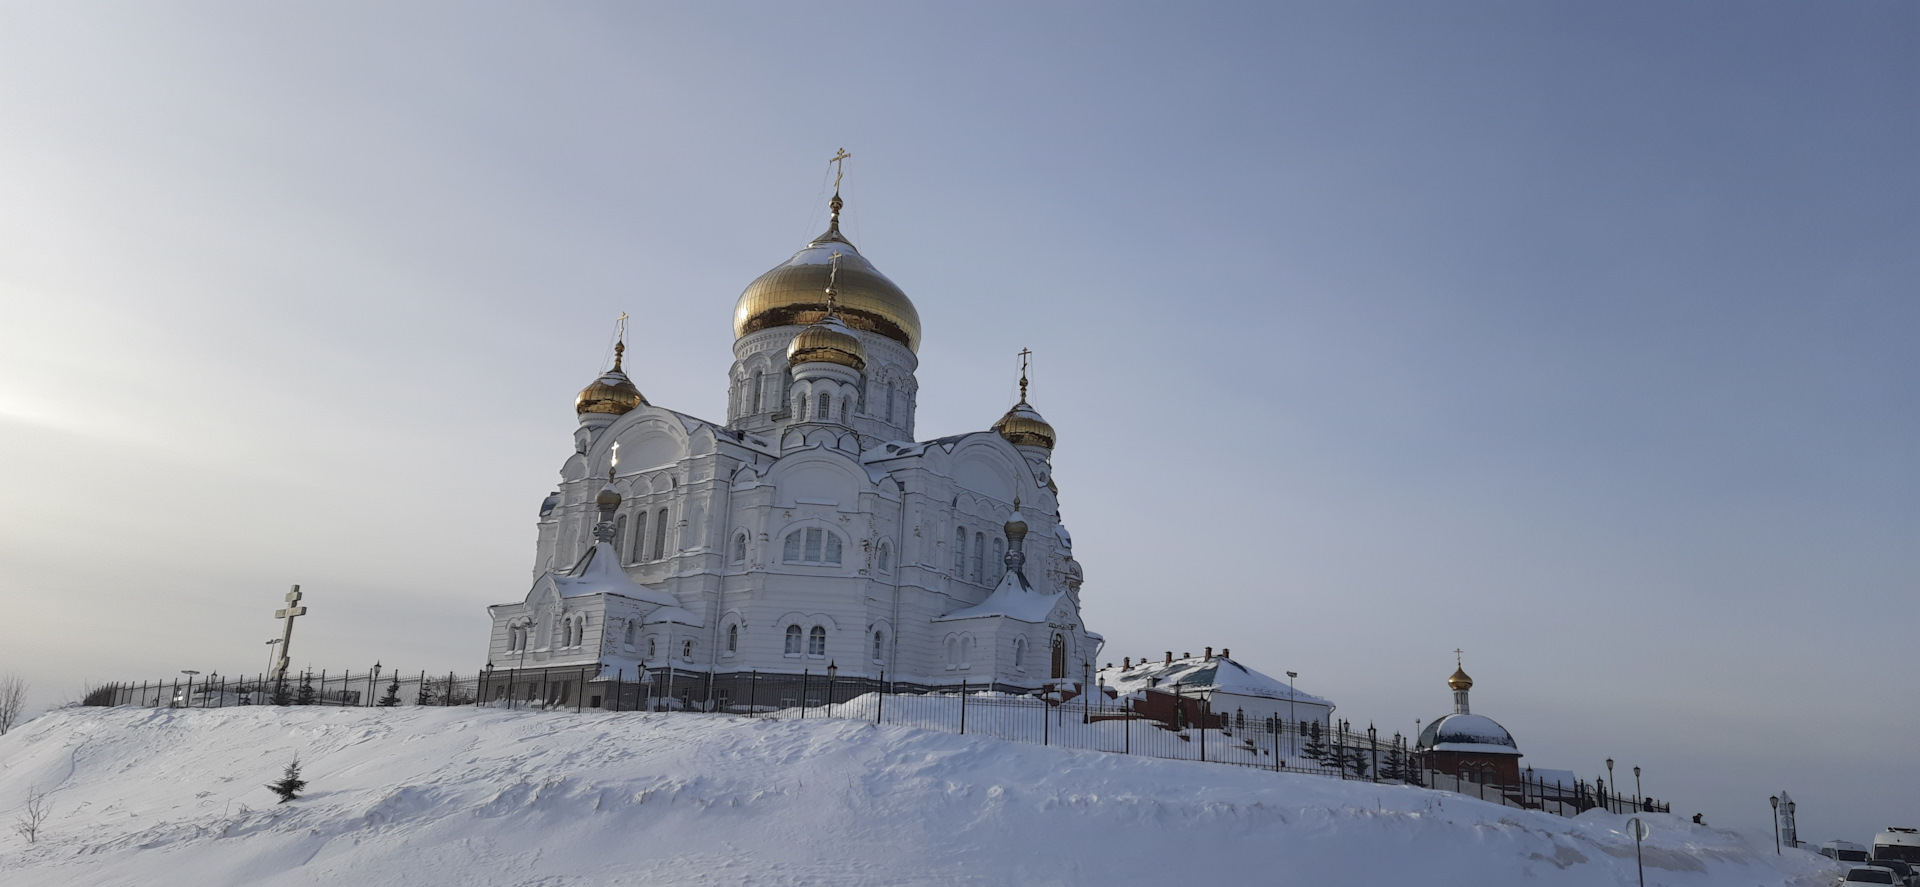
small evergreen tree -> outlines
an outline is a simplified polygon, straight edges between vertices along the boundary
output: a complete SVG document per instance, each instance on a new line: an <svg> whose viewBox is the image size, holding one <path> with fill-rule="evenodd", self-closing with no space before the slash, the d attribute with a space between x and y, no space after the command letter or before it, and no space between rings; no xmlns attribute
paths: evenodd
<svg viewBox="0 0 1920 887"><path fill-rule="evenodd" d="M301 791L306 787L307 782L300 778L300 768L297 754L286 768L282 779L266 786L280 796L280 804L296 799Z"/></svg>
<svg viewBox="0 0 1920 887"><path fill-rule="evenodd" d="M400 683L396 673L392 681L388 686L384 695L377 702L378 707L396 707L399 703L399 691Z"/></svg>
<svg viewBox="0 0 1920 887"><path fill-rule="evenodd" d="M276 677L274 688L271 695L271 703L277 706L286 706L292 704L292 697L288 690L285 674L281 674Z"/></svg>
<svg viewBox="0 0 1920 887"><path fill-rule="evenodd" d="M416 698L415 705L425 706L434 705L435 693L430 681L422 680Z"/></svg>
<svg viewBox="0 0 1920 887"><path fill-rule="evenodd" d="M1351 772L1358 778L1366 778L1370 768L1370 761L1366 750L1355 747L1348 751L1346 762Z"/></svg>
<svg viewBox="0 0 1920 887"><path fill-rule="evenodd" d="M1398 742L1391 746L1381 764L1380 775L1383 779L1397 782L1405 780L1406 776L1404 761Z"/></svg>
<svg viewBox="0 0 1920 887"><path fill-rule="evenodd" d="M310 670L303 673L301 683L294 701L295 705L314 705L318 699L312 683L312 676Z"/></svg>
<svg viewBox="0 0 1920 887"><path fill-rule="evenodd" d="M1307 742L1300 751L1303 756L1317 763L1323 763L1328 756L1330 749L1322 742L1323 737L1319 723L1316 721L1306 724Z"/></svg>

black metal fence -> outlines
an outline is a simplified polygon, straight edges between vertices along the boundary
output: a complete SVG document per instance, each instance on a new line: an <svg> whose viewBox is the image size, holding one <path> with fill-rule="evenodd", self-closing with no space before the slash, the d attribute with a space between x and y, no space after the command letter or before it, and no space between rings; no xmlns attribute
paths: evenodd
<svg viewBox="0 0 1920 887"><path fill-rule="evenodd" d="M1093 694L1046 694L986 684L939 688L836 675L684 672L673 666L607 674L597 665L554 668L492 669L474 675L413 673L307 671L277 679L265 674L235 677L214 674L100 686L89 692L83 704L197 708L273 704L377 707L483 705L581 711L688 711L783 719L838 718L945 731L1062 748L1193 761L1379 783L1400 783L1451 791L1514 807L1571 816L1587 810L1670 812L1669 803L1607 791L1603 780L1549 783L1522 772L1515 778L1482 772L1447 772L1432 768L1403 735L1353 730L1350 725L1214 714L1201 706L1174 706L1172 722L1145 717L1123 703Z"/></svg>

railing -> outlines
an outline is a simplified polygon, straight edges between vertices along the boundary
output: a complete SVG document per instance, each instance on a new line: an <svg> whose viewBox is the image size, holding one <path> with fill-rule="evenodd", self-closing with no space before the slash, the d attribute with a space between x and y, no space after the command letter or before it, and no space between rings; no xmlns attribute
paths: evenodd
<svg viewBox="0 0 1920 887"><path fill-rule="evenodd" d="M1218 716L1190 697L1171 707L1173 723L1152 719L1098 694L1035 694L1016 688L963 684L958 688L939 688L829 675L740 673L711 675L668 666L606 676L597 665L552 668L496 669L469 676L381 671L290 674L279 680L263 674L239 678L211 675L103 685L89 692L83 704L199 708L271 704L379 707L482 704L576 711L697 711L781 719L838 718L943 731L1070 749L1192 761L1378 783L1402 783L1471 795L1489 802L1569 816L1600 807L1616 812L1670 812L1669 803L1600 791L1601 780L1564 785L1527 776L1506 780L1491 772L1445 772L1426 766L1426 757L1410 749L1404 736L1352 730L1348 725Z"/></svg>

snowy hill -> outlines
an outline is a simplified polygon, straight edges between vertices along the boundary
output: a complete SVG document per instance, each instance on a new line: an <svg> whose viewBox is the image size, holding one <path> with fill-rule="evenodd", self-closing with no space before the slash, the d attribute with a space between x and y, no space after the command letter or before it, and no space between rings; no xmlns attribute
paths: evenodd
<svg viewBox="0 0 1920 887"><path fill-rule="evenodd" d="M842 720L746 720L727 716L534 712L465 708L344 709L251 707L210 710L77 709L51 713L0 737L0 880L7 885L569 885L1192 884L1622 885L1635 884L1634 849L1619 817L1593 812L1574 820L1495 806L1459 795L1202 764L1063 750ZM1742 836L1656 815L1645 851L1648 884L1694 887L1833 884L1839 870L1804 850L1781 855ZM52 812L32 845L11 828L32 785L48 790ZM310 785L305 797L282 806L266 787L297 752Z"/></svg>

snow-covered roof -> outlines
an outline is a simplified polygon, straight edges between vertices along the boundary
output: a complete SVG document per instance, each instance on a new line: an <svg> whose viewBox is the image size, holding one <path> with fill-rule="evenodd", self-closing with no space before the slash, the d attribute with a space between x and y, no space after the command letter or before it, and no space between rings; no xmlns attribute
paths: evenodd
<svg viewBox="0 0 1920 887"><path fill-rule="evenodd" d="M567 598L605 593L618 595L632 599L678 609L678 600L668 593L649 588L634 581L619 565L619 556L608 542L596 542L571 569L564 573L550 574L560 597Z"/></svg>
<svg viewBox="0 0 1920 887"><path fill-rule="evenodd" d="M1485 716L1470 714L1452 714L1436 720L1423 729L1417 743L1419 747L1430 751L1515 755L1520 754L1512 737L1500 724Z"/></svg>
<svg viewBox="0 0 1920 887"><path fill-rule="evenodd" d="M1214 692L1293 701L1297 703L1323 705L1331 709L1334 705L1328 700L1292 689L1287 684L1223 656L1179 658L1170 663L1146 661L1125 669L1109 666L1098 671L1105 685L1116 690L1124 697L1151 688L1168 688L1178 683L1183 692Z"/></svg>
<svg viewBox="0 0 1920 887"><path fill-rule="evenodd" d="M1029 623L1044 623L1063 597L1064 593L1047 594L1033 590L1019 571L1009 570L992 593L978 605L961 609L935 618L935 622L984 617L999 616Z"/></svg>

